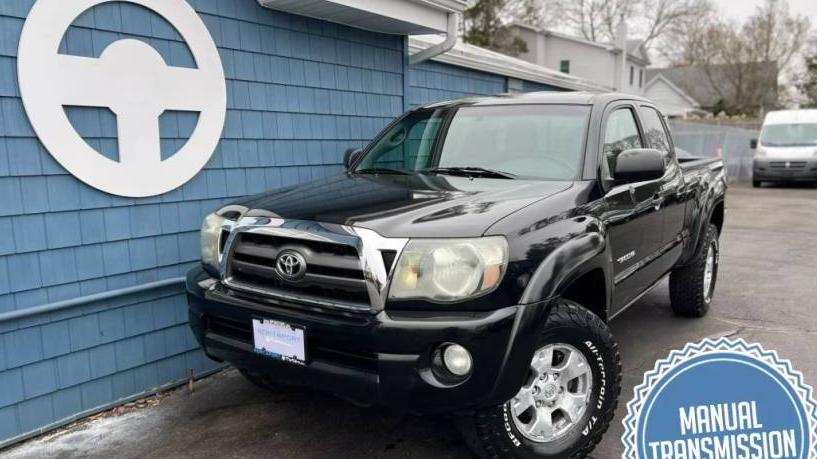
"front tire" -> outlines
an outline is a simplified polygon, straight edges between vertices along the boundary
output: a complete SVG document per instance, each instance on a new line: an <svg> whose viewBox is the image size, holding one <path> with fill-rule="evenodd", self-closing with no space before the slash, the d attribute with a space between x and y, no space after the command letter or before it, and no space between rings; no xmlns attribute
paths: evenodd
<svg viewBox="0 0 817 459"><path fill-rule="evenodd" d="M600 441L612 421L620 392L621 368L617 345L607 326L599 317L576 303L566 300L558 300L540 331L527 379L517 395L504 404L479 410L472 416L457 419L467 443L479 457L492 459L580 459L590 453Z"/></svg>
<svg viewBox="0 0 817 459"><path fill-rule="evenodd" d="M759 188L762 186L762 182L759 180L754 180L753 179L752 184L754 188Z"/></svg>
<svg viewBox="0 0 817 459"><path fill-rule="evenodd" d="M674 269L670 276L670 283L669 288L670 292L671 306L676 315L681 316L699 318L707 315L714 293L717 279L719 260L719 250L718 231L714 224L709 224L706 229L700 252L689 265Z"/></svg>

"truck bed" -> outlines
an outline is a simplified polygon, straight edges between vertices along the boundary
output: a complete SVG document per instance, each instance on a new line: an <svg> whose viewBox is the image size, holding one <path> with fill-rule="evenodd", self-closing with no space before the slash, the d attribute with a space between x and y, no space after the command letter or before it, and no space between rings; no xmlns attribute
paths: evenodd
<svg viewBox="0 0 817 459"><path fill-rule="evenodd" d="M696 157L692 156L690 157L678 157L677 159L682 169L687 170L698 169L707 166L714 169L721 168L723 167L722 157Z"/></svg>

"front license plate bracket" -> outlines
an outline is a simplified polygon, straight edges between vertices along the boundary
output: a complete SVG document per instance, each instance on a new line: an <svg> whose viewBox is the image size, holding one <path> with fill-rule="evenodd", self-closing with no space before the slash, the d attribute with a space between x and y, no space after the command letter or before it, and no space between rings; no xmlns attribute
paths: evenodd
<svg viewBox="0 0 817 459"><path fill-rule="evenodd" d="M254 352L292 363L303 365L307 364L306 345L306 328L275 320L252 318Z"/></svg>

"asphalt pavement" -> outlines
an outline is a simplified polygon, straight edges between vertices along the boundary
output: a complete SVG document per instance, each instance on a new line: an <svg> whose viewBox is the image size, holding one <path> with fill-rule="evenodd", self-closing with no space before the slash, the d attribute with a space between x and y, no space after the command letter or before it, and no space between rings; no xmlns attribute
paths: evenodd
<svg viewBox="0 0 817 459"><path fill-rule="evenodd" d="M327 395L297 390L285 393L267 393L246 381L232 369L196 382L193 392L179 389L155 406L105 417L41 437L0 453L2 457L100 458L171 457L210 458L239 457L306 458L473 458L447 417L419 417L394 415L375 408L356 407ZM782 187L754 189L740 184L729 189L726 227L721 242L721 261L718 285L711 312L705 319L679 319L670 312L667 285L659 286L610 324L620 345L624 371L623 388L617 416L604 439L591 456L597 459L621 457L622 418L635 386L641 382L644 373L672 350L706 337L733 336L756 342L792 361L810 384L817 384L817 272L817 189L810 187ZM711 382L715 384L730 384L729 380Z"/></svg>

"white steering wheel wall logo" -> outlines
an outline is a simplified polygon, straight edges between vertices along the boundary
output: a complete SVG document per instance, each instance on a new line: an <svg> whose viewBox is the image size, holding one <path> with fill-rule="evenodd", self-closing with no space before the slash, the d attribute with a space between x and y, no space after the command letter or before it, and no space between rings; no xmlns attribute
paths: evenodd
<svg viewBox="0 0 817 459"><path fill-rule="evenodd" d="M207 29L195 11L183 0L118 0L137 4L150 9L174 26L189 48L196 64L195 69L168 66L154 48L139 40L127 39L117 41L108 46L98 59L58 54L58 48L67 29L80 14L93 7L114 0L37 0L23 28L18 55L18 77L24 106L36 134L54 158L73 175L91 186L112 194L130 197L144 197L165 193L186 183L203 168L213 153L222 133L226 111L226 86L223 69L217 49ZM64 106L107 107L117 116L119 161L110 160L89 146L73 127L64 110ZM186 144L172 156L162 161L160 143L159 116L166 110L199 112L198 123Z"/></svg>

